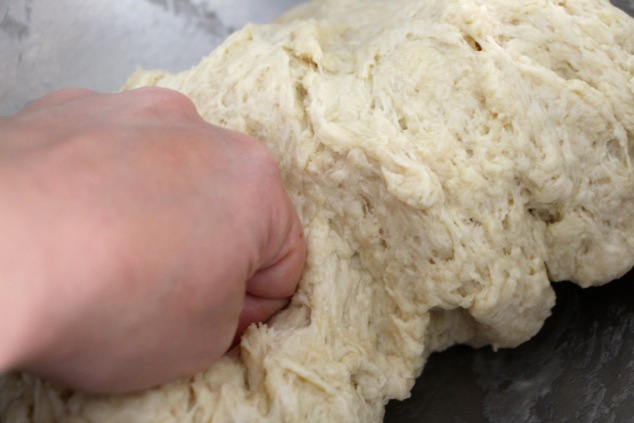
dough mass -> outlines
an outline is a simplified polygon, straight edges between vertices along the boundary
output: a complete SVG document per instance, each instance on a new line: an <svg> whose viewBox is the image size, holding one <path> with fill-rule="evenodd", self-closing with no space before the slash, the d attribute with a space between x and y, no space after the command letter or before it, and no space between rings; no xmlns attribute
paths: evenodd
<svg viewBox="0 0 634 423"><path fill-rule="evenodd" d="M634 20L602 0L536 0L316 0L293 11L272 24L242 28L192 70L176 74L143 70L131 76L126 89L154 84L179 90L191 98L207 121L247 133L263 141L277 158L287 189L303 220L309 249L305 273L291 305L268 324L250 328L241 343L239 355L225 357L211 369L192 378L136 395L99 398L61 391L28 376L8 376L0 381L0 420L15 422L233 422L379 422L387 400L406 398L428 355L456 343L512 348L536 334L555 301L549 281L571 280L583 286L603 284L622 275L634 265L634 176L631 160L634 147Z"/></svg>

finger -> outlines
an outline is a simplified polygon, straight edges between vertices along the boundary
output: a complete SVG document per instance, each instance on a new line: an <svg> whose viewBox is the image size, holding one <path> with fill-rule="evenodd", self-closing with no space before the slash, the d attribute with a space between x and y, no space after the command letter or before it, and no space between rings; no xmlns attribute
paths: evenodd
<svg viewBox="0 0 634 423"><path fill-rule="evenodd" d="M280 299L265 299L252 296L247 294L244 303L242 311L239 320L235 336L233 341L232 346L236 344L249 326L253 323L266 321L272 317L277 312L283 308L288 304L289 300L288 298Z"/></svg>
<svg viewBox="0 0 634 423"><path fill-rule="evenodd" d="M299 219L295 217L295 222L290 230L284 243L276 256L272 259L270 264L266 264L260 269L254 273L252 277L248 280L246 285L247 293L256 297L272 299L286 298L291 296L295 291L302 272L306 253L304 234Z"/></svg>
<svg viewBox="0 0 634 423"><path fill-rule="evenodd" d="M25 108L25 110L31 110L39 108L44 108L57 106L57 105L88 97L98 95L98 93L89 89L77 88L72 88L68 89L64 89L53 92L29 103Z"/></svg>

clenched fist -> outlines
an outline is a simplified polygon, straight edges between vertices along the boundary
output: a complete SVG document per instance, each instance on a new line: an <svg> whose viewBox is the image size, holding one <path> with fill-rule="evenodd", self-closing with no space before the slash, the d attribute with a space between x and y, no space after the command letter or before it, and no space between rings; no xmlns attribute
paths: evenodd
<svg viewBox="0 0 634 423"><path fill-rule="evenodd" d="M283 307L296 288L304 264L305 248L300 221L283 187L274 159L263 146L250 137L205 123L187 98L167 89L148 88L117 94L100 94L85 90L63 90L39 99L14 116L0 118L0 336L0 371L24 370L75 388L96 392L124 392L149 387L205 369L227 351L234 339L252 322L266 320Z"/></svg>

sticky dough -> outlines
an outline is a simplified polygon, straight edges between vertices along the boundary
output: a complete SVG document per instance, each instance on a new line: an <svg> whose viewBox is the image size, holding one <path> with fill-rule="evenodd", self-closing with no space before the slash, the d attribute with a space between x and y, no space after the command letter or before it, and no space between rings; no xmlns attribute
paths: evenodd
<svg viewBox="0 0 634 423"><path fill-rule="evenodd" d="M209 370L192 378L136 395L99 398L58 390L30 376L14 375L0 380L0 420L47 422L381 422L387 400L406 398L428 355L456 343L513 347L535 335L548 315L555 299L549 281L571 280L582 286L598 285L623 275L634 263L634 179L631 160L634 143L634 20L604 1L594 0L390 0L317 0L296 9L272 24L242 28L192 70L176 74L143 70L132 75L125 88L155 85L177 89L191 98L207 121L247 133L261 140L275 154L287 188L305 226L308 247L307 268L290 306L267 324L250 328L241 343L239 355L227 356Z"/></svg>

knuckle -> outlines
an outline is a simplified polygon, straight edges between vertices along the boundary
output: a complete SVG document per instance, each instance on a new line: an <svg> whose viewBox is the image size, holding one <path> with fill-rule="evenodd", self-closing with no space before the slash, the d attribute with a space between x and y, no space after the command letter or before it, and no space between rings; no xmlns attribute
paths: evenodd
<svg viewBox="0 0 634 423"><path fill-rule="evenodd" d="M278 176L278 165L276 160L273 154L262 144L259 141L253 140L252 146L250 148L250 159L257 163L262 172L268 175L274 176Z"/></svg>
<svg viewBox="0 0 634 423"><path fill-rule="evenodd" d="M144 87L129 91L144 98L146 107L151 109L158 108L163 108L171 111L176 110L180 112L197 113L194 103L185 95L177 91L165 88L157 87Z"/></svg>
<svg viewBox="0 0 634 423"><path fill-rule="evenodd" d="M272 182L280 179L278 164L276 158L266 146L259 141L245 134L234 132L230 132L229 138L231 142L237 149L244 165L250 170L249 174L253 177L257 179L262 183L267 182Z"/></svg>
<svg viewBox="0 0 634 423"><path fill-rule="evenodd" d="M78 97L97 94L97 92L89 89L81 88L66 88L50 93L49 96L56 97Z"/></svg>

